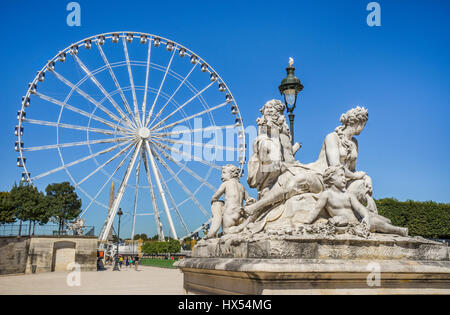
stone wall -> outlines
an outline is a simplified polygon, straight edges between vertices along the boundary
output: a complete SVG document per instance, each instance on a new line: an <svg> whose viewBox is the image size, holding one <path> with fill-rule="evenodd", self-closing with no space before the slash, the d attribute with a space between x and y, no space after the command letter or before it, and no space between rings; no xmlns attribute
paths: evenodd
<svg viewBox="0 0 450 315"><path fill-rule="evenodd" d="M25 272L28 255L30 241L30 237L23 237L19 238L15 237L0 237L0 275L7 274L12 274L23 273Z"/></svg>
<svg viewBox="0 0 450 315"><path fill-rule="evenodd" d="M0 274L33 273L59 271L66 271L69 264L74 263L80 264L81 271L96 270L97 250L97 238L80 236L74 237L34 236L30 237L4 237L0 238Z"/></svg>

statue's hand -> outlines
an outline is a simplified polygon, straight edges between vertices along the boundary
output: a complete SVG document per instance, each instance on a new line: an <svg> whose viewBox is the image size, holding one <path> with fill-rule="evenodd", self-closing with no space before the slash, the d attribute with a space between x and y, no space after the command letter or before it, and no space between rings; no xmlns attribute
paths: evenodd
<svg viewBox="0 0 450 315"><path fill-rule="evenodd" d="M251 197L249 199L245 200L245 206L250 205L256 202L256 199L255 199Z"/></svg>
<svg viewBox="0 0 450 315"><path fill-rule="evenodd" d="M367 217L364 217L361 223L362 224L366 224L369 229L370 229L370 221L369 216L365 216Z"/></svg>

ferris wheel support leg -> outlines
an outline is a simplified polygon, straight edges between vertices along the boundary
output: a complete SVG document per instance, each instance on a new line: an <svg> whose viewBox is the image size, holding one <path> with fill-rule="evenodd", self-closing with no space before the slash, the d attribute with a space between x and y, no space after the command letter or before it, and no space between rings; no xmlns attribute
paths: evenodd
<svg viewBox="0 0 450 315"><path fill-rule="evenodd" d="M144 162L144 166L147 178L148 184L149 184L153 207L155 215L155 218L158 235L158 240L160 241L164 241L164 235L160 218L158 207L156 201L156 197L154 192L153 185L150 174L147 160L145 150L142 150L142 158Z"/></svg>
<svg viewBox="0 0 450 315"><path fill-rule="evenodd" d="M140 140L135 149L131 158L131 160L128 166L124 177L120 186L116 197L113 203L111 210L111 214L109 218L105 229L98 239L101 241L105 241L114 221L114 219L121 201L131 173L131 171L135 163L140 150L142 144L142 140Z"/></svg>
<svg viewBox="0 0 450 315"><path fill-rule="evenodd" d="M171 230L174 239L178 239L173 223L170 213L169 209L165 195L160 179L158 171L156 167L155 161L149 145L148 141L145 141L146 151L147 149L147 154L149 157L150 161L156 181L164 207Z"/></svg>
<svg viewBox="0 0 450 315"><path fill-rule="evenodd" d="M138 189L140 173L141 155L139 155L139 160L136 169L136 180L135 199L134 205L133 220L132 225L131 240L133 241L134 239L135 227L136 213L137 209L138 193Z"/></svg>

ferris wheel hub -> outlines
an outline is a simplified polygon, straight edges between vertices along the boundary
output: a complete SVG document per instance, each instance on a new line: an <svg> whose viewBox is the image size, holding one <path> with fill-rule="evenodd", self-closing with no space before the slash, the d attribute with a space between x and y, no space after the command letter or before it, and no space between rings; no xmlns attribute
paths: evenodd
<svg viewBox="0 0 450 315"><path fill-rule="evenodd" d="M138 130L138 136L142 138L143 139L147 139L150 135L150 130L148 128L144 127L143 127Z"/></svg>

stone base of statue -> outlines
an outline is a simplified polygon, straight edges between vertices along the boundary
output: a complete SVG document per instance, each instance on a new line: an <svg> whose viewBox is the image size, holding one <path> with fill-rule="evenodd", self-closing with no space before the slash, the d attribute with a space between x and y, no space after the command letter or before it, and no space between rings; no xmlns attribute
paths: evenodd
<svg viewBox="0 0 450 315"><path fill-rule="evenodd" d="M450 294L450 267L449 254L447 245L417 237L413 238L382 234L373 234L362 236L345 234L326 235L326 230L316 235L288 234L283 231L269 233L226 235L220 238L200 241L194 249L192 258L180 260L177 264L184 274L184 288L187 294L413 294Z"/></svg>

